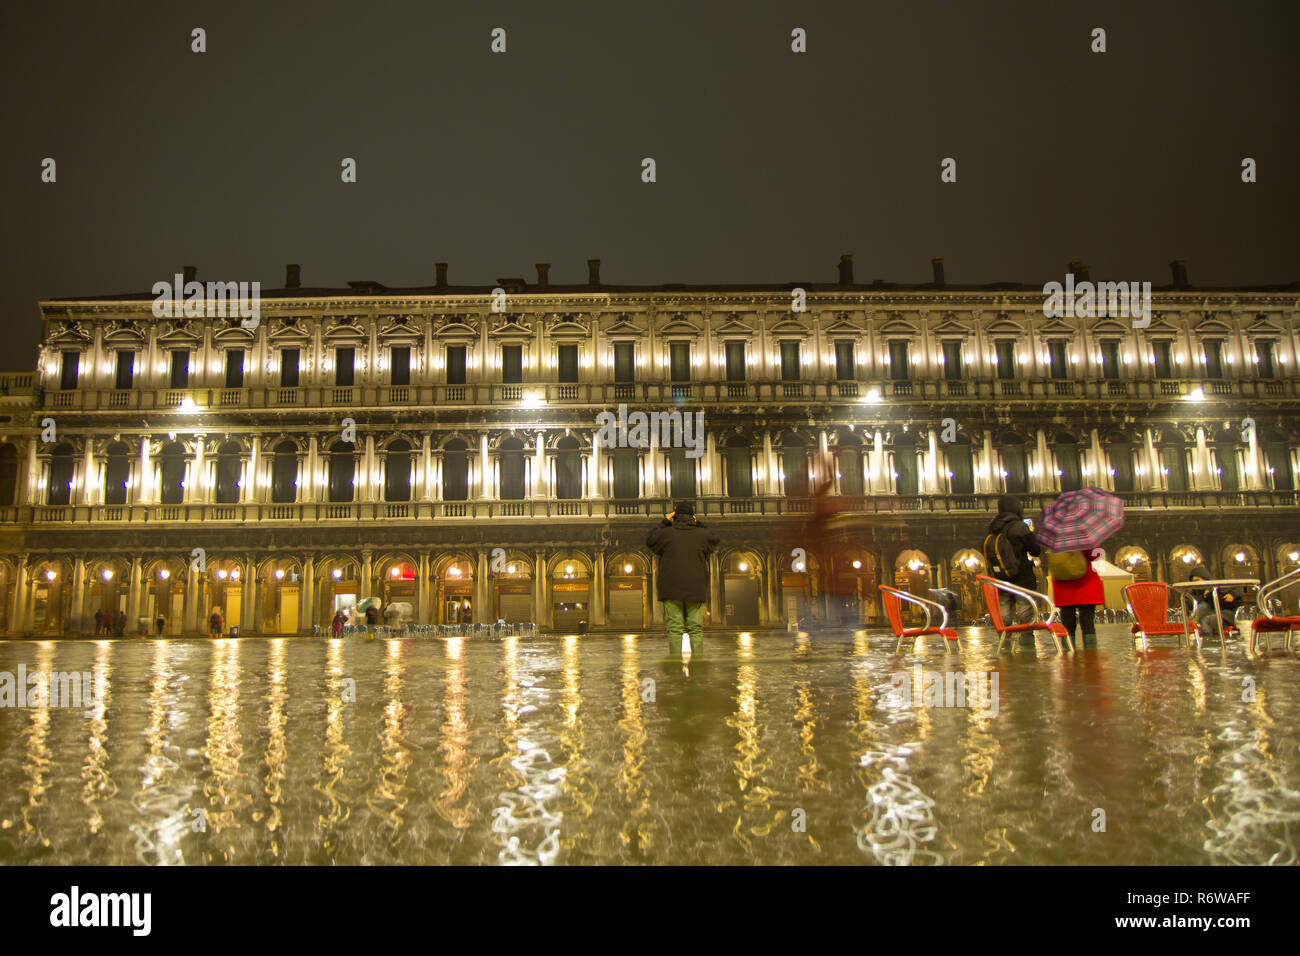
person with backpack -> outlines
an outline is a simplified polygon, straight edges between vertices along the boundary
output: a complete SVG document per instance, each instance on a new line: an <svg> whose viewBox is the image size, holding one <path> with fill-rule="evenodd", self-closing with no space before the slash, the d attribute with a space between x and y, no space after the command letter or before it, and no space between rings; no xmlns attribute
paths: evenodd
<svg viewBox="0 0 1300 956"><path fill-rule="evenodd" d="M211 638L219 638L222 634L224 623L220 608L215 607L209 619L210 631Z"/></svg>
<svg viewBox="0 0 1300 956"><path fill-rule="evenodd" d="M998 500L998 513L989 524L983 546L983 554L991 576L1029 590L1037 590L1037 579L1029 555L1039 556L1042 551L1033 532L1025 522L1022 503L1014 495L1003 495ZM999 604L1003 621L1007 624L1029 622L1034 614L1034 606L1030 601L999 590Z"/></svg>
<svg viewBox="0 0 1300 956"><path fill-rule="evenodd" d="M1076 626L1080 628L1084 647L1096 647L1095 613L1097 605L1105 603L1103 582L1091 564L1102 554L1100 547L1083 551L1047 554L1049 589L1053 602L1061 611L1061 620L1073 643Z"/></svg>

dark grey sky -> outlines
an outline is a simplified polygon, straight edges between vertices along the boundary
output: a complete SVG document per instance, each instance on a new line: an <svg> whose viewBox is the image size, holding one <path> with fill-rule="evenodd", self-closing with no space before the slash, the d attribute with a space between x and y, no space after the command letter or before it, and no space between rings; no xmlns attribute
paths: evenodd
<svg viewBox="0 0 1300 956"><path fill-rule="evenodd" d="M1089 262L1094 277L1169 282L1168 261L1187 257L1194 285L1277 283L1300 278L1296 2L844 2L390 3L376 3L29 3L5 6L1 71L7 96L3 183L3 368L34 368L40 298L142 291L192 262L202 278L283 284L283 263L301 262L305 287L372 279L394 286L432 284L435 260L449 260L452 283L488 283L505 276L533 277L533 262L552 261L552 283L586 281L585 259L600 258L605 283L834 281L839 254L854 253L857 280L928 281L930 257L945 256L949 283L1060 279L1069 260ZM942 157L958 159L958 183L939 183ZM359 183L340 183L342 157L357 158ZM1258 160L1259 183L1240 183L1242 157ZM1088 52L1094 26L1108 30L1108 53ZM208 53L190 53L190 29L207 29ZM491 55L489 32L505 27L509 52ZM57 159L58 184L39 182L43 157ZM794 26L808 30L808 53L789 51ZM640 183L640 160L657 160L658 183Z"/></svg>

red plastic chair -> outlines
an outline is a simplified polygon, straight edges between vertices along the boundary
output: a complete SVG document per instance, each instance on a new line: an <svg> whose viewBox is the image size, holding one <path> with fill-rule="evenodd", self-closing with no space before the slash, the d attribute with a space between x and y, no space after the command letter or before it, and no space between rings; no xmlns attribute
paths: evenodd
<svg viewBox="0 0 1300 956"><path fill-rule="evenodd" d="M1013 634L1046 630L1051 634L1059 653L1065 653L1060 639L1065 638L1072 651L1074 647L1069 634L1061 623L1055 619L1059 613L1048 595L984 575L978 575L986 605L995 630L999 636L998 652L1000 653L1007 637ZM999 590L1029 601L1034 608L1035 617L1032 621L1022 624L1007 624L1002 616L999 598Z"/></svg>
<svg viewBox="0 0 1300 956"><path fill-rule="evenodd" d="M1122 593L1135 622L1130 629L1136 639L1146 640L1153 636L1178 635L1180 646L1184 646L1189 635L1196 634L1199 643L1200 632L1197 624L1185 621L1170 621L1168 617L1170 588L1165 582L1136 582L1123 586Z"/></svg>
<svg viewBox="0 0 1300 956"><path fill-rule="evenodd" d="M882 600L891 628L898 639L896 653L901 653L902 644L905 639L921 636L938 635L945 638L945 649L951 649L947 642L957 642L957 649L960 649L959 637L955 629L948 627L948 609L942 605L883 584L878 586L882 594ZM918 605L924 610L926 616L924 625L918 628L905 628L902 619L902 601ZM936 608L942 615L940 626L932 626L932 612Z"/></svg>
<svg viewBox="0 0 1300 956"><path fill-rule="evenodd" d="M1279 632L1284 634L1284 648L1290 651L1294 633L1300 630L1300 615L1281 616L1272 614L1269 608L1269 601L1273 594L1300 583L1300 567L1281 577L1267 583L1260 587L1257 597L1257 605L1261 613L1252 623L1252 631L1248 647L1253 651L1257 645L1256 639L1258 635L1265 634L1271 651L1271 635Z"/></svg>

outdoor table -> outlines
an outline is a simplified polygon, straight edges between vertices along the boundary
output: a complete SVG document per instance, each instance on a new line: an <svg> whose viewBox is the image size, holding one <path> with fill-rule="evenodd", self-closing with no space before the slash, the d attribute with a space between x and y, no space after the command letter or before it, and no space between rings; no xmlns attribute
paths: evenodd
<svg viewBox="0 0 1300 956"><path fill-rule="evenodd" d="M1180 609L1186 626L1190 621L1185 603L1189 590L1210 588L1212 596L1221 643L1224 638L1224 631L1218 590L1223 587L1260 587L1260 579L1219 579L1181 582L1170 586L1180 592ZM1198 646L1200 646L1200 635L1198 630ZM1195 604L1194 600L1192 609L1194 612Z"/></svg>

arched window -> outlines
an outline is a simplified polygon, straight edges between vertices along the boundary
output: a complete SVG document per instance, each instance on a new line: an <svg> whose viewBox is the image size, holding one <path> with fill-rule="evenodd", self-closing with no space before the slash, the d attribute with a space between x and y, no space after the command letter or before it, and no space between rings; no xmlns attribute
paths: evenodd
<svg viewBox="0 0 1300 956"><path fill-rule="evenodd" d="M130 451L124 443L116 442L108 446L106 455L104 501L106 505L125 505L127 500L127 487L130 476Z"/></svg>
<svg viewBox="0 0 1300 956"><path fill-rule="evenodd" d="M1134 444L1129 438L1119 433L1114 433L1106 438L1105 449L1109 462L1114 490L1118 492L1131 492L1135 491L1134 470Z"/></svg>
<svg viewBox="0 0 1300 956"><path fill-rule="evenodd" d="M805 439L787 431L782 437L782 469L784 477L785 492L787 497L807 497L809 493L808 456Z"/></svg>
<svg viewBox="0 0 1300 956"><path fill-rule="evenodd" d="M1028 470L1027 465L1028 457L1024 438L1014 433L1009 433L1003 436L999 444L1004 476L1004 490L1011 494L1024 494L1028 492Z"/></svg>
<svg viewBox="0 0 1300 956"><path fill-rule="evenodd" d="M640 497L639 466L639 451L635 448L619 448L612 451L613 495L614 499L634 500Z"/></svg>
<svg viewBox="0 0 1300 956"><path fill-rule="evenodd" d="M1213 452L1215 461L1215 466L1218 470L1219 484L1221 490L1231 492L1240 491L1240 476L1238 464L1238 446L1235 441L1225 437L1219 440L1214 446Z"/></svg>
<svg viewBox="0 0 1300 956"><path fill-rule="evenodd" d="M572 436L567 436L556 443L557 452L555 460L556 478L556 497L560 499L577 499L582 497L582 465L579 441Z"/></svg>
<svg viewBox="0 0 1300 956"><path fill-rule="evenodd" d="M509 437L502 440L498 446L499 453L498 457L500 489L499 493L502 500L524 500L526 492L526 482L524 444L519 438Z"/></svg>
<svg viewBox="0 0 1300 956"><path fill-rule="evenodd" d="M1081 471L1080 456L1077 442L1074 436L1062 432L1055 438L1054 449L1059 475L1059 487L1061 491L1073 491L1081 488Z"/></svg>
<svg viewBox="0 0 1300 956"><path fill-rule="evenodd" d="M837 445L835 449L837 471L839 476L840 494L847 496L858 496L864 494L864 477L861 441L854 432L846 431L840 433Z"/></svg>
<svg viewBox="0 0 1300 956"><path fill-rule="evenodd" d="M13 506L16 502L18 467L17 449L13 444L7 443L0 446L0 506Z"/></svg>
<svg viewBox="0 0 1300 956"><path fill-rule="evenodd" d="M945 445L948 469L951 474L949 485L951 494L969 495L974 493L974 479L972 450L968 439L964 436L958 436L954 442Z"/></svg>
<svg viewBox="0 0 1300 956"><path fill-rule="evenodd" d="M177 442L171 442L161 448L159 469L160 481L160 503L166 505L182 504L184 498L184 488L186 455L184 446Z"/></svg>
<svg viewBox="0 0 1300 956"><path fill-rule="evenodd" d="M727 495L733 498L749 498L753 496L753 477L751 445L747 436L735 435L728 439L725 452L726 465Z"/></svg>
<svg viewBox="0 0 1300 956"><path fill-rule="evenodd" d="M1266 434L1264 438L1264 457L1266 468L1265 480L1270 483L1270 487L1275 490L1294 490L1294 477L1291 464L1291 451L1287 436L1281 432L1275 431Z"/></svg>
<svg viewBox="0 0 1300 956"><path fill-rule="evenodd" d="M47 500L49 505L70 505L72 483L74 471L74 453L71 446L65 443L56 447L51 455Z"/></svg>
<svg viewBox="0 0 1300 956"><path fill-rule="evenodd" d="M894 471L896 475L896 494L906 496L914 496L919 494L919 471L915 437L912 433L901 433L894 438Z"/></svg>
<svg viewBox="0 0 1300 956"><path fill-rule="evenodd" d="M330 447L328 469L328 493L330 502L350 502L354 500L355 456L355 447L353 443L339 440Z"/></svg>
<svg viewBox="0 0 1300 956"><path fill-rule="evenodd" d="M272 483L272 503L294 503L297 497L297 486L298 448L292 440L285 440L277 445L274 451Z"/></svg>
<svg viewBox="0 0 1300 956"><path fill-rule="evenodd" d="M216 467L217 476L216 503L230 504L239 503L242 457L242 450L238 442L227 442L219 448Z"/></svg>
<svg viewBox="0 0 1300 956"><path fill-rule="evenodd" d="M674 500L684 500L696 498L696 464L698 459L687 457L685 449L673 449L668 452L667 460L668 464L670 493Z"/></svg>
<svg viewBox="0 0 1300 956"><path fill-rule="evenodd" d="M442 496L445 501L464 501L468 499L468 447L465 441L459 438L449 440L443 447L442 470Z"/></svg>
<svg viewBox="0 0 1300 956"><path fill-rule="evenodd" d="M384 492L386 501L395 502L411 501L412 486L411 481L412 475L411 444L403 439L397 439L389 444L386 451Z"/></svg>
<svg viewBox="0 0 1300 956"><path fill-rule="evenodd" d="M1165 484L1168 491L1185 491L1189 488L1188 461L1188 447L1185 441L1181 441L1181 436L1177 436L1172 440L1163 441L1159 449L1162 470L1165 474Z"/></svg>

